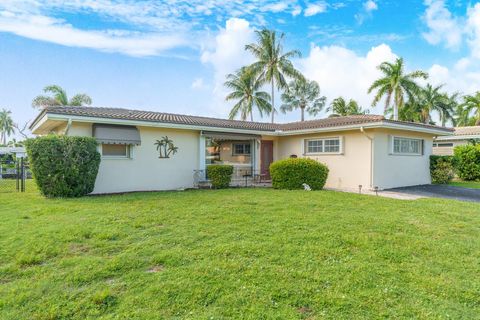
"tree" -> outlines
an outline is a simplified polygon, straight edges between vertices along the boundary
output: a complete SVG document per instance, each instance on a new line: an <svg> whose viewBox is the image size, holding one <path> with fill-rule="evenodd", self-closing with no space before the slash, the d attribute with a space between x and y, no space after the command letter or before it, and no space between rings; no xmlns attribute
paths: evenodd
<svg viewBox="0 0 480 320"><path fill-rule="evenodd" d="M43 108L50 106L74 106L91 105L92 99L88 95L84 94L77 94L73 96L69 101L66 91L58 85L51 85L45 87L43 91L52 95L50 96L44 95L40 95L33 99L32 103L32 107Z"/></svg>
<svg viewBox="0 0 480 320"><path fill-rule="evenodd" d="M463 102L460 106L459 114L460 118L457 124L460 125L480 125L480 91L478 91L473 95L467 95L463 97ZM471 116L473 112L473 117Z"/></svg>
<svg viewBox="0 0 480 320"><path fill-rule="evenodd" d="M398 120L398 112L404 105L406 95L408 99L412 99L414 94L418 92L420 87L415 81L415 79L427 79L428 74L419 70L406 74L404 71L404 63L402 58L397 58L394 63L386 62L381 63L377 68L383 73L382 77L374 81L368 90L368 94L375 90L376 90L376 94L372 103L375 107L381 99L385 97L385 112L392 104L393 108L393 116L394 120Z"/></svg>
<svg viewBox="0 0 480 320"><path fill-rule="evenodd" d="M355 100L351 99L347 102L343 97L338 97L332 101L330 105L327 109L327 112L332 112L332 114L340 116L357 115L366 113L366 111L361 108Z"/></svg>
<svg viewBox="0 0 480 320"><path fill-rule="evenodd" d="M253 54L257 61L252 64L251 67L254 73L262 83L269 83L271 86L271 101L272 108L271 115L272 123L274 122L275 106L274 100L275 88L280 89L284 89L288 86L286 78L299 79L304 77L299 71L295 69L290 59L296 57L302 56L298 50L294 50L283 53L283 43L285 35L282 32L278 37L275 31L264 29L259 31L255 31L257 38L257 42L245 46L245 49Z"/></svg>
<svg viewBox="0 0 480 320"><path fill-rule="evenodd" d="M24 132L26 132L27 128L29 122L28 121L24 123L23 126L21 126L17 123L12 124L18 133L19 134L25 139L29 138L28 137L28 134Z"/></svg>
<svg viewBox="0 0 480 320"><path fill-rule="evenodd" d="M450 95L446 93L443 94L443 98L439 107L438 108L438 113L439 111L441 125L445 128L447 121L451 121L453 125L454 123L455 125L455 120L454 115L455 111L459 105L458 100L460 93L456 92Z"/></svg>
<svg viewBox="0 0 480 320"><path fill-rule="evenodd" d="M283 113L289 112L295 109L301 109L301 121L304 121L305 110L311 115L316 116L319 112L323 110L326 101L326 97L320 95L320 87L316 81L310 81L303 78L291 81L288 86L286 91L282 95L281 97L284 103L280 109Z"/></svg>
<svg viewBox="0 0 480 320"><path fill-rule="evenodd" d="M442 89L443 85L433 86L431 84L427 84L425 87L420 89L419 95L419 101L421 106L420 113L420 122L427 124L431 123L431 114L433 111L437 111L442 115L442 110L447 111L445 101L445 95L439 91Z"/></svg>
<svg viewBox="0 0 480 320"><path fill-rule="evenodd" d="M271 97L268 93L260 90L262 85L258 78L255 75L250 67L243 67L234 74L227 75L227 80L224 85L233 91L226 96L227 101L235 100L237 102L230 111L229 118L233 119L240 114L240 119L245 121L249 115L252 122L253 120L253 112L254 106L263 118L264 113L269 113L273 110L270 101Z"/></svg>
<svg viewBox="0 0 480 320"><path fill-rule="evenodd" d="M4 109L3 108L1 112L0 110L0 140L4 146L5 145L7 144L7 137L10 137L14 132L13 119L12 121L11 115L11 111Z"/></svg>

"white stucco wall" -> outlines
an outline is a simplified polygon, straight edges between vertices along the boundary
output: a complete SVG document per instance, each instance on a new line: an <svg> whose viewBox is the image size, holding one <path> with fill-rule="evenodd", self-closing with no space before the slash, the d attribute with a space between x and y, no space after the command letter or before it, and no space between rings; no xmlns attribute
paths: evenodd
<svg viewBox="0 0 480 320"><path fill-rule="evenodd" d="M329 188L348 189L353 189L357 190L360 184L365 188L369 188L371 171L370 167L371 149L370 140L358 130L355 131L346 131L342 132L317 134L286 136L280 137L277 144L278 148L277 153L279 159L289 158L293 153L299 157L308 157L327 165L329 169L329 175L325 186ZM327 155L303 155L303 149L304 139L335 137L339 136L343 139L343 154Z"/></svg>
<svg viewBox="0 0 480 320"><path fill-rule="evenodd" d="M374 186L378 186L381 189L415 185L430 184L431 180L429 168L429 158L432 153L432 148L433 136L425 134L407 131L393 130L375 130L374 135ZM423 155L395 155L391 153L391 136L396 136L420 139L424 139L424 151Z"/></svg>
<svg viewBox="0 0 480 320"><path fill-rule="evenodd" d="M193 188L194 169L198 169L199 131L169 129L145 127L138 127L141 139L141 146L133 146L133 159L112 159L102 158L93 193L109 193L133 191L172 190L182 188ZM178 148L178 152L169 159L159 159L154 142L166 135L171 139ZM73 123L67 135L78 136L92 136L92 124Z"/></svg>

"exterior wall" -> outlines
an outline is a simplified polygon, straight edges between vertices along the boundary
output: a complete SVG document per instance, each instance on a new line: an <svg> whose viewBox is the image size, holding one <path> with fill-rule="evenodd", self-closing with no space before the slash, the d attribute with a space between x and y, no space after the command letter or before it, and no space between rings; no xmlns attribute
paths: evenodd
<svg viewBox="0 0 480 320"><path fill-rule="evenodd" d="M441 143L439 144L446 143L453 143L453 147L433 147L433 154L436 155L453 155L454 153L454 149L456 146L468 144L468 141L464 140L453 141L451 140L446 140L442 141L434 141L434 143Z"/></svg>
<svg viewBox="0 0 480 320"><path fill-rule="evenodd" d="M426 184L430 184L431 180L429 166L430 160L429 158L432 153L433 136L431 135L406 131L394 130L381 130L379 129L374 131L374 164L373 185L382 189ZM411 138L424 139L424 150L423 155L395 155L391 153L391 136L397 136Z"/></svg>
<svg viewBox="0 0 480 320"><path fill-rule="evenodd" d="M305 135L285 136L279 137L277 145L277 159L289 158L293 153L299 157L308 157L327 165L329 169L329 175L325 186L329 188L348 189L358 189L360 184L365 188L370 188L371 166L371 142L365 135L358 130L354 131L350 131L331 133L333 132ZM313 155L311 156L303 154L304 139L319 138L326 138L329 137L343 137L343 153L331 155Z"/></svg>
<svg viewBox="0 0 480 320"><path fill-rule="evenodd" d="M133 146L133 157L129 159L110 159L102 158L93 193L108 193L134 191L168 190L193 187L194 170L199 167L199 132L191 130L181 130L145 127L138 127L141 138L141 146ZM169 137L179 149L177 153L168 159L159 159L155 144L155 141L165 135ZM83 123L73 123L67 135L74 136L92 136L92 125Z"/></svg>
<svg viewBox="0 0 480 320"><path fill-rule="evenodd" d="M242 163L251 163L251 156L249 155L233 155L233 147L232 145L237 142L227 141L225 141L220 144L220 159L225 162ZM244 143L249 141L240 141L237 143ZM253 144L252 142L252 146L253 148Z"/></svg>

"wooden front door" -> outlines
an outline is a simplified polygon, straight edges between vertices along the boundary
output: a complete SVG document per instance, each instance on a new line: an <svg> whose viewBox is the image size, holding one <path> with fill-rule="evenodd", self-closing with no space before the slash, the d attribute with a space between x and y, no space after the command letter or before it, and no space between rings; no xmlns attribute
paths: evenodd
<svg viewBox="0 0 480 320"><path fill-rule="evenodd" d="M269 140L262 140L261 143L261 150L260 154L261 166L261 173L266 179L270 179L269 167L270 165L273 161L273 141Z"/></svg>

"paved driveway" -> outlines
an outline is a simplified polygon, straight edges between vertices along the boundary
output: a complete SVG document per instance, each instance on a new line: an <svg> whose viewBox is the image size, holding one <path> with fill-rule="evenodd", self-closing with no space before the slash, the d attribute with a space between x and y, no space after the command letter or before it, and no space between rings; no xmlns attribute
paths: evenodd
<svg viewBox="0 0 480 320"><path fill-rule="evenodd" d="M385 190L404 194L422 196L428 197L443 198L475 202L480 202L480 189L472 189L460 187L451 186L443 185L421 185L417 186L405 187L400 188L396 188Z"/></svg>

